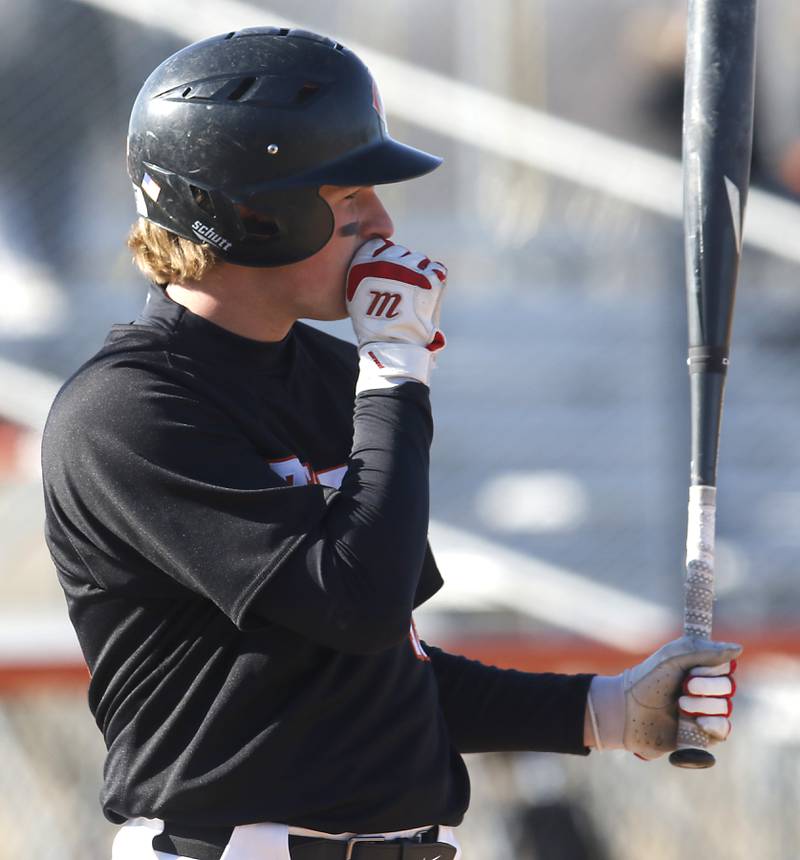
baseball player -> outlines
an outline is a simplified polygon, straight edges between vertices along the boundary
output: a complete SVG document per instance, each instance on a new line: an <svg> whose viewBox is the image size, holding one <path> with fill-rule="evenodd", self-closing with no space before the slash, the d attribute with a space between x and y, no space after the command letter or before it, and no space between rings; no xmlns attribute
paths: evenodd
<svg viewBox="0 0 800 860"><path fill-rule="evenodd" d="M392 242L393 225L374 186L419 177L441 160L390 138L375 81L357 56L335 41L305 31L261 28L229 33L191 45L166 60L146 81L132 110L127 160L140 218L129 239L137 263L152 282L144 311L132 324L113 326L104 347L67 382L53 405L43 442L47 539L91 676L88 701L108 749L101 800L105 817L118 824L113 860L396 860L452 860L461 856L454 830L468 806L469 784L462 753L532 749L586 755L590 748L624 748L649 759L674 749L679 702L717 741L727 738L737 645L681 639L620 676L533 674L497 669L444 652L418 638L411 614L443 585L427 539L431 371L446 342L439 321L447 274L444 264ZM357 348L297 321L345 318L352 319Z"/></svg>

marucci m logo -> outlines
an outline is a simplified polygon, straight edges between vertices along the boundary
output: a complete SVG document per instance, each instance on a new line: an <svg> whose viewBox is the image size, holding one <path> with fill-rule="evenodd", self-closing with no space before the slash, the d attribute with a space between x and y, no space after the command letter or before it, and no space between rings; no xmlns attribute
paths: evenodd
<svg viewBox="0 0 800 860"><path fill-rule="evenodd" d="M367 316L393 318L399 315L397 309L402 299L401 294L388 292L371 290L370 294L374 297L366 312Z"/></svg>

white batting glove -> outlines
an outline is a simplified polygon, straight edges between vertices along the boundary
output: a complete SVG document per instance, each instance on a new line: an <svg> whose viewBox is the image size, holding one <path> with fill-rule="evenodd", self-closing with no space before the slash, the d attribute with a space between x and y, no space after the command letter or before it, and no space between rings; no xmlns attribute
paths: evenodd
<svg viewBox="0 0 800 860"><path fill-rule="evenodd" d="M738 644L683 637L667 644L642 663L616 676L597 676L592 680L587 705L597 749L626 749L647 760L655 759L676 748L679 711L688 716L696 717L698 725L711 737L711 743L726 740L731 729L732 700L736 687L732 676L742 647Z"/></svg>
<svg viewBox="0 0 800 860"><path fill-rule="evenodd" d="M413 379L428 385L436 353L445 347L445 338L439 327L440 308L446 283L447 271L444 265L385 239L378 238L369 241L358 250L348 271L346 293L347 307L359 345L360 365L356 393L366 390L391 387Z"/></svg>

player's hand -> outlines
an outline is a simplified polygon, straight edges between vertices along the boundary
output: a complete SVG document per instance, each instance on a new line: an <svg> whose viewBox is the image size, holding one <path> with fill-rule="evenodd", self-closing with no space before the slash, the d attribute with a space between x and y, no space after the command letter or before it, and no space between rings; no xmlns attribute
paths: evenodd
<svg viewBox="0 0 800 860"><path fill-rule="evenodd" d="M385 239L377 238L366 242L354 256L347 275L346 296L348 312L358 341L360 356L360 374L356 392L374 388L390 387L414 379L428 385L435 355L445 346L445 338L439 327L441 304L446 284L447 271L444 265Z"/></svg>
<svg viewBox="0 0 800 860"><path fill-rule="evenodd" d="M624 748L645 759L654 759L676 748L677 729L679 712L697 719L698 724L711 738L712 743L726 740L731 730L730 719L735 683L732 676L742 647L738 644L683 637L667 644L642 663L616 676L598 676L593 679L589 696L597 725L595 738L598 749Z"/></svg>

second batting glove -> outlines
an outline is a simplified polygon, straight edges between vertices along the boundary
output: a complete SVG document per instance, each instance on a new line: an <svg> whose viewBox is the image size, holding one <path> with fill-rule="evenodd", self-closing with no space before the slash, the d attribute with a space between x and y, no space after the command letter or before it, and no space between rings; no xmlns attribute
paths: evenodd
<svg viewBox="0 0 800 860"><path fill-rule="evenodd" d="M712 743L725 740L730 732L730 717L735 686L732 676L736 666L735 658L741 653L741 645L683 637L667 644L642 663L616 676L596 676L591 683L587 705L596 747L600 749L626 749L645 759L656 758L676 748L678 719L679 713L696 718L699 727L709 735Z"/></svg>

